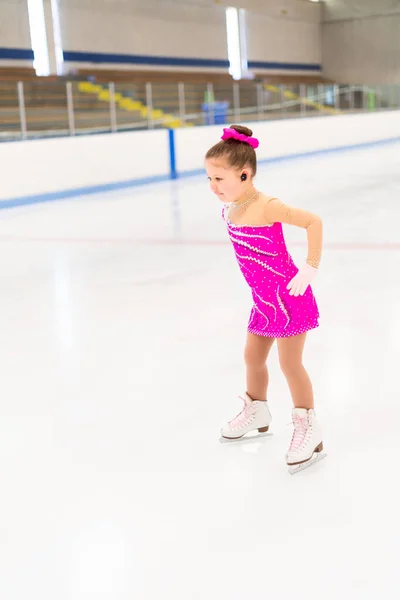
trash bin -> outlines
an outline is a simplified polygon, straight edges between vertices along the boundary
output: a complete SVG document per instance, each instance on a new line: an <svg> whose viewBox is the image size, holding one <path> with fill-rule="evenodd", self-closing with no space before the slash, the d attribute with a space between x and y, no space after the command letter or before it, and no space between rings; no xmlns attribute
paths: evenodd
<svg viewBox="0 0 400 600"><path fill-rule="evenodd" d="M227 114L229 106L229 102L214 102L210 103L202 103L202 110L205 115L205 124L209 125L214 124L225 124L227 121Z"/></svg>

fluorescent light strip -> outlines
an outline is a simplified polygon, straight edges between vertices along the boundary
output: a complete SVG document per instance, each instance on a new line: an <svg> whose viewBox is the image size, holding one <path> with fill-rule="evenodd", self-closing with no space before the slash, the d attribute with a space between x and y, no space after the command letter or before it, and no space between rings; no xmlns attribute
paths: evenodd
<svg viewBox="0 0 400 600"><path fill-rule="evenodd" d="M33 65L37 75L50 75L50 70L49 57L46 32L43 0L28 0L28 7L30 30L31 42L34 55Z"/></svg>
<svg viewBox="0 0 400 600"><path fill-rule="evenodd" d="M59 5L58 0L51 0L52 17L54 40L55 47L56 67L58 76L63 74L63 61L64 63L62 44L61 29L59 11Z"/></svg>
<svg viewBox="0 0 400 600"><path fill-rule="evenodd" d="M238 10L233 7L228 7L226 10L226 20L227 38L228 56L230 64L229 72L235 80L241 79L242 72L241 65L240 38L239 33Z"/></svg>
<svg viewBox="0 0 400 600"><path fill-rule="evenodd" d="M246 76L248 72L247 44L246 31L246 9L239 9L239 22L240 42L241 64L242 76Z"/></svg>

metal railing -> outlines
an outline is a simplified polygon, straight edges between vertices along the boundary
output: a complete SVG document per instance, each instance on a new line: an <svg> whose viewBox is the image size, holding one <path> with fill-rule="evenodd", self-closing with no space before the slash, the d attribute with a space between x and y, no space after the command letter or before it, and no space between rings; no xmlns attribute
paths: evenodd
<svg viewBox="0 0 400 600"><path fill-rule="evenodd" d="M381 85L377 86L355 85L279 85L256 82L236 82L231 84L151 83L138 83L112 82L108 84L98 84L88 81L48 82L42 80L22 82L0 82L0 141L24 139L53 136L66 136L134 130L226 123L286 118L296 118L347 113L400 109L400 85Z"/></svg>

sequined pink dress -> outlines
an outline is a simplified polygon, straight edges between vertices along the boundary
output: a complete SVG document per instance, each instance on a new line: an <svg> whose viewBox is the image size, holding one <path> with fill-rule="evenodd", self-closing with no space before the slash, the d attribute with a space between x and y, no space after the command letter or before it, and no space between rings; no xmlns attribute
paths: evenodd
<svg viewBox="0 0 400 600"><path fill-rule="evenodd" d="M239 266L252 292L253 304L248 325L248 332L258 335L277 338L294 336L318 327L319 311L310 285L303 296L291 296L286 288L291 279L297 274L298 269L287 249L282 228L282 223L276 222L271 226L253 226L232 224L227 217L227 206L223 210L223 215Z"/></svg>

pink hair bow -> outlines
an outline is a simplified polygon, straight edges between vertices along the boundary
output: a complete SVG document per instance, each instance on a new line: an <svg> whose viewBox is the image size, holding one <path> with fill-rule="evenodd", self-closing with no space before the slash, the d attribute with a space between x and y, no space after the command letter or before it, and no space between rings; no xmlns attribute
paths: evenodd
<svg viewBox="0 0 400 600"><path fill-rule="evenodd" d="M260 145L258 139L242 134L231 128L223 128L223 135L220 139L225 140L232 138L242 142L247 143L255 149Z"/></svg>

